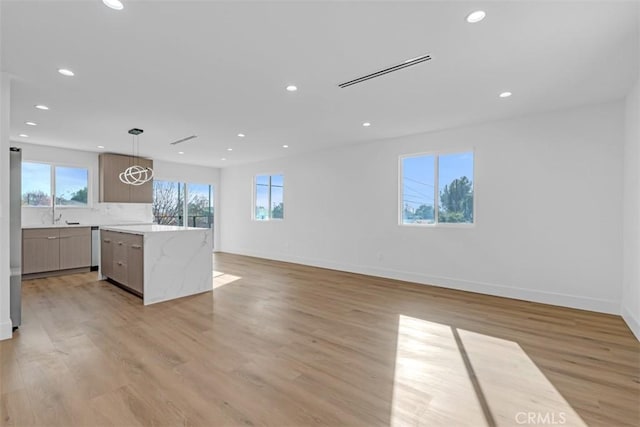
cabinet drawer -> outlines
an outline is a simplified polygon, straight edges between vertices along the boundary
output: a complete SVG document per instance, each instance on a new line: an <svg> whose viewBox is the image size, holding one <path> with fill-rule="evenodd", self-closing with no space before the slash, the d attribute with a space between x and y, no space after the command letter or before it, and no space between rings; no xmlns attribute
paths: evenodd
<svg viewBox="0 0 640 427"><path fill-rule="evenodd" d="M143 236L141 235L129 234L126 240L129 245L141 248L143 244Z"/></svg>
<svg viewBox="0 0 640 427"><path fill-rule="evenodd" d="M111 276L112 279L121 284L127 286L128 284L128 267L125 260L114 260L113 262Z"/></svg>
<svg viewBox="0 0 640 427"><path fill-rule="evenodd" d="M126 262L128 256L127 253L127 248L129 244L128 239L121 233L117 233L113 238L113 258L114 262L121 261Z"/></svg>
<svg viewBox="0 0 640 427"><path fill-rule="evenodd" d="M23 239L42 238L54 238L59 238L60 234L60 228L44 228L40 229L23 229Z"/></svg>
<svg viewBox="0 0 640 427"><path fill-rule="evenodd" d="M101 239L106 243L112 243L114 242L116 238L118 233L112 231L102 230L101 231Z"/></svg>
<svg viewBox="0 0 640 427"><path fill-rule="evenodd" d="M71 227L69 228L63 228L59 229L60 237L65 237L78 236L89 237L89 239L91 235L91 231L90 227Z"/></svg>

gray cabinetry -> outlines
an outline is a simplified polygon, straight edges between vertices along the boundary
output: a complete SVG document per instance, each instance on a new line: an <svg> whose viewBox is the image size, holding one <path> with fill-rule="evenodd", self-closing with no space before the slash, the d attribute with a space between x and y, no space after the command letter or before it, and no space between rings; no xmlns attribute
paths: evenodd
<svg viewBox="0 0 640 427"><path fill-rule="evenodd" d="M55 228L49 229L28 229L23 231L23 239L22 250L23 254L22 265L22 273L27 274L38 273L59 270L60 266L59 229Z"/></svg>
<svg viewBox="0 0 640 427"><path fill-rule="evenodd" d="M51 228L29 229L23 230L22 253L22 274L30 274L54 272L91 267L91 234L90 227L78 227L76 228Z"/></svg>
<svg viewBox="0 0 640 427"><path fill-rule="evenodd" d="M153 183L150 181L142 185L138 186L122 183L119 178L120 173L121 173L130 166L136 165L153 168L153 161L149 159L140 158L118 154L104 153L99 155L99 202L106 202L129 203L153 203Z"/></svg>
<svg viewBox="0 0 640 427"><path fill-rule="evenodd" d="M113 273L113 248L114 232L102 230L100 242L101 246L100 253L101 257L100 266L100 270L102 275L107 277L111 277Z"/></svg>
<svg viewBox="0 0 640 427"><path fill-rule="evenodd" d="M63 228L59 230L60 235L59 239L60 251L60 270L86 267L91 265L91 229L88 227L80 228Z"/></svg>
<svg viewBox="0 0 640 427"><path fill-rule="evenodd" d="M136 294L142 296L144 289L144 257L143 236L134 234L125 233L102 230L102 248L101 261L102 275L107 277Z"/></svg>

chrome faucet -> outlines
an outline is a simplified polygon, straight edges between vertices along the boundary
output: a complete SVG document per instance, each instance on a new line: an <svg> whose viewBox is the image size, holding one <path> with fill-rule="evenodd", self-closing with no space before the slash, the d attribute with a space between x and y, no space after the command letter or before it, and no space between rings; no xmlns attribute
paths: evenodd
<svg viewBox="0 0 640 427"><path fill-rule="evenodd" d="M52 202L52 224L54 225L58 222L59 222L62 216L62 213L59 214L57 218L56 219L55 201L55 197L54 200Z"/></svg>

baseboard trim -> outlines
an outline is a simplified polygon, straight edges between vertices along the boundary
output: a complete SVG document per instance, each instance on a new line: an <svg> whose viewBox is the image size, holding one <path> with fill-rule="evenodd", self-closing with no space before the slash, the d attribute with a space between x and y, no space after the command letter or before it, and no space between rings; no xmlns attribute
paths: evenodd
<svg viewBox="0 0 640 427"><path fill-rule="evenodd" d="M27 280L43 278L61 276L73 274L89 272L92 271L90 267L82 267L80 268L68 269L62 270L58 270L46 272L32 273L22 275L22 280Z"/></svg>
<svg viewBox="0 0 640 427"><path fill-rule="evenodd" d="M400 271L366 266L337 263L333 261L312 259L302 257L265 254L257 252L223 248L221 252L299 264L379 277L405 281L421 284L484 294L552 305L610 314L620 315L620 303L617 301L600 299L507 286L499 284L473 281L447 277L428 275L421 273Z"/></svg>
<svg viewBox="0 0 640 427"><path fill-rule="evenodd" d="M0 322L0 340L3 340L12 338L12 334L13 332L12 327L12 323L10 319L6 320L8 321Z"/></svg>
<svg viewBox="0 0 640 427"><path fill-rule="evenodd" d="M625 321L629 328L638 340L640 341L640 321L623 305L621 309L622 318Z"/></svg>

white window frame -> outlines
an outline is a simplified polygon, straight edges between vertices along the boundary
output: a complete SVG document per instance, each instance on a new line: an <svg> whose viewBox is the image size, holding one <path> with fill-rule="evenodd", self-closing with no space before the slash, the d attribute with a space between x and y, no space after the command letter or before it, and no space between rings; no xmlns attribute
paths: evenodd
<svg viewBox="0 0 640 427"><path fill-rule="evenodd" d="M476 194L477 190L476 181L476 151L474 146L474 148L423 152L400 155L398 159L398 225L404 227L431 228L474 228L477 223L477 211ZM473 223L447 223L439 222L439 204L440 200L439 177L439 157L448 155L468 153L471 152L473 156L473 174L472 178L473 192ZM403 200L403 186L404 182L403 163L404 158L420 157L425 156L434 156L434 190L435 194L434 201L434 223L417 223L407 224L403 223L403 211L404 207Z"/></svg>
<svg viewBox="0 0 640 427"><path fill-rule="evenodd" d="M154 181L174 182L182 189L183 199L182 215L183 219L183 227L192 227L187 224L188 220L188 203L189 193L188 186L189 184L204 185L208 185L210 188L211 207L214 212L214 222L215 220L215 185L211 183L190 182L170 179L154 178ZM215 228L213 221L211 229Z"/></svg>
<svg viewBox="0 0 640 427"><path fill-rule="evenodd" d="M284 186L285 174L280 172L274 173L258 173L254 175L252 182L252 205L251 220L258 222L281 221L285 220L285 213L283 212L283 218L271 218L271 180L273 176L282 176L283 183L282 185L283 191L282 196L282 200L283 206L285 203L285 195ZM268 214L268 218L262 219L256 219L256 205L257 193L256 189L257 185L257 176L269 176L268 209L267 207Z"/></svg>
<svg viewBox="0 0 640 427"><path fill-rule="evenodd" d="M93 187L92 183L93 177L93 168L83 165L64 163L55 163L40 161L34 161L26 159L23 159L22 163L27 163L48 165L50 168L50 187L52 203L56 209L89 209L93 207ZM87 170L87 205L59 205L55 204L56 197L55 193L56 189L56 182L55 171L57 167L85 169ZM52 206L39 206L23 205L21 204L21 208L38 209L52 209Z"/></svg>

